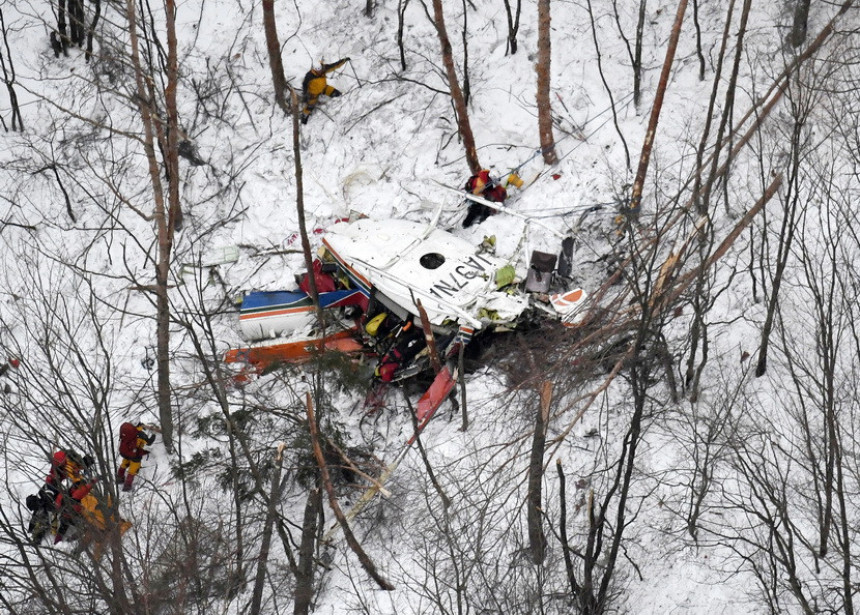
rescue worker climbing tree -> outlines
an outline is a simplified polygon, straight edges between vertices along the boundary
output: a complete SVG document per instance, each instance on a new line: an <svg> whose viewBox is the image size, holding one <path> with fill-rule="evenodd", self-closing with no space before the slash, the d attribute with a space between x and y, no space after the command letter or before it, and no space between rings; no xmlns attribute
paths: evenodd
<svg viewBox="0 0 860 615"><path fill-rule="evenodd" d="M336 88L328 84L326 75L341 67L351 59L347 57L330 64L322 63L320 68L313 68L305 75L302 86L303 100L304 105L301 120L302 124L306 124L310 115L313 111L317 104L320 96L325 95L334 98L341 96L341 92Z"/></svg>
<svg viewBox="0 0 860 615"><path fill-rule="evenodd" d="M147 455L151 452L145 449L145 445L152 445L155 440L155 434L147 435L144 431L144 426L140 423L135 425L128 422L121 424L119 439L119 452L123 459L117 472L117 482L123 484L122 491L131 491L135 476L140 469L143 456Z"/></svg>

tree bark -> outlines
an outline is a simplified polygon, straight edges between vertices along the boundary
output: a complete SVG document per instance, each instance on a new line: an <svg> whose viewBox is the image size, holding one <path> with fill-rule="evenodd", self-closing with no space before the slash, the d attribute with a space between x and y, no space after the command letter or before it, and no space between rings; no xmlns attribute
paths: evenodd
<svg viewBox="0 0 860 615"><path fill-rule="evenodd" d="M405 50L403 38L405 23L405 12L410 0L399 0L398 11L398 20L397 39L399 54L401 69L404 72L407 68L405 54Z"/></svg>
<svg viewBox="0 0 860 615"><path fill-rule="evenodd" d="M282 469L284 443L280 444L275 457L275 467L273 471L269 497L260 548L250 610L251 615L259 615L261 607L269 553L274 524L277 513L277 505L280 499L280 481Z"/></svg>
<svg viewBox="0 0 860 615"><path fill-rule="evenodd" d="M438 353L432 328L429 318L425 309L421 303L420 299L416 299L416 306L418 310L422 328L430 357L431 365L435 374L439 374L442 370L442 364Z"/></svg>
<svg viewBox="0 0 860 615"><path fill-rule="evenodd" d="M638 110L641 99L642 50L645 18L646 18L647 0L640 0L639 11L637 20L636 33L634 44L633 70L634 74L634 104Z"/></svg>
<svg viewBox="0 0 860 615"><path fill-rule="evenodd" d="M790 42L795 47L799 47L805 42L807 35L808 19L810 4L810 0L797 0L794 13L793 26L790 36Z"/></svg>
<svg viewBox="0 0 860 615"><path fill-rule="evenodd" d="M558 162L552 129L552 113L550 99L550 66L551 62L550 13L550 0L538 0L538 60L536 68L537 76L537 90L536 97L538 113L538 121L541 150L544 161L547 165L553 165Z"/></svg>
<svg viewBox="0 0 860 615"><path fill-rule="evenodd" d="M703 81L705 77L705 71L706 67L702 44L701 26L699 21L698 0L693 0L693 19L696 35L696 54L699 61L699 80Z"/></svg>
<svg viewBox="0 0 860 615"><path fill-rule="evenodd" d="M319 441L319 436L310 391L306 398L307 416L313 452L319 468L323 485L328 495L330 505L349 545L358 558L362 566L372 579L383 589L387 591L393 591L395 587L379 574L371 558L365 553L350 527L348 522L341 509L333 488L325 459Z"/></svg>
<svg viewBox="0 0 860 615"><path fill-rule="evenodd" d="M0 29L2 29L3 43L9 63L8 70L5 62L3 62L3 54L0 54L0 64L3 70L3 79L7 89L11 111L11 129L20 131L24 130L21 114L16 92L14 88L15 74L11 53L7 38L7 33L4 16L0 8ZM5 120L2 126L6 129Z"/></svg>
<svg viewBox="0 0 860 615"><path fill-rule="evenodd" d="M521 11L521 0L517 0L515 13L512 12L510 0L503 0L506 13L508 28L508 37L507 41L509 50L511 55L516 54L518 48L517 33L518 35L519 22Z"/></svg>
<svg viewBox="0 0 860 615"><path fill-rule="evenodd" d="M174 0L167 0L166 5L168 40L167 84L165 94L168 124L166 136L155 105L156 97L152 79L145 75L140 56L135 0L126 0L126 15L129 26L132 65L135 75L137 94L136 99L141 116L144 132L143 144L152 186L158 246L155 292L156 298L157 382L157 397L160 423L165 450L173 452L173 426L171 402L169 329L170 315L168 292L169 267L173 243L174 230L181 217L179 206L177 137L178 121L176 106L177 66ZM165 158L168 186L165 191L155 151L156 138L161 143Z"/></svg>
<svg viewBox="0 0 860 615"><path fill-rule="evenodd" d="M552 382L543 380L540 387L540 406L536 416L534 434L529 465L527 519L531 555L533 563L540 564L545 559L546 545L546 539L542 524L542 493L543 461L549 412L552 396Z"/></svg>
<svg viewBox="0 0 860 615"><path fill-rule="evenodd" d="M99 21L101 13L101 0L92 0L95 6L93 19L88 30L85 57L85 61L89 62L91 58L93 49L93 41L94 33Z"/></svg>
<svg viewBox="0 0 860 615"><path fill-rule="evenodd" d="M282 109L285 114L290 112L286 97L287 87L281 54L274 9L274 0L263 0L262 5L265 36L270 68L272 75L276 104Z"/></svg>
<svg viewBox="0 0 860 615"><path fill-rule="evenodd" d="M303 196L303 174L301 156L299 120L299 100L297 94L293 88L288 86L291 97L291 107L293 123L293 146L295 166L296 188L296 202L300 236L304 258L308 276L309 294L315 307L319 326L324 332L325 326L324 314L319 301L319 295L313 270L313 258L306 226Z"/></svg>
<svg viewBox="0 0 860 615"><path fill-rule="evenodd" d="M472 174L478 174L482 168L478 158L476 147L472 130L470 125L466 102L457 77L452 53L452 49L446 29L442 7L442 0L433 0L434 18L434 25L440 42L442 57L449 85L451 98L456 112L459 134L463 141L467 163Z"/></svg>
<svg viewBox="0 0 860 615"><path fill-rule="evenodd" d="M687 5L687 0L680 0L670 38L647 129L641 153L640 160L633 186L629 208L629 213L638 213L641 202L641 197L659 118L671 68L673 63L684 15Z"/></svg>
<svg viewBox="0 0 860 615"><path fill-rule="evenodd" d="M305 508L299 552L299 558L295 590L294 615L308 615L312 603L315 560L314 556L319 514L322 503L322 492L318 489L312 489L309 493Z"/></svg>

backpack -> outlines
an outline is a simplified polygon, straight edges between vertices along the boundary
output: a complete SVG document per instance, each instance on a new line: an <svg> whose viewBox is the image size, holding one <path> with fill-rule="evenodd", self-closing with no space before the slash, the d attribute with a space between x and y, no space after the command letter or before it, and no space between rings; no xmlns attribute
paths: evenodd
<svg viewBox="0 0 860 615"><path fill-rule="evenodd" d="M119 439L119 448L120 454L124 457L135 458L141 456L137 446L138 430L136 426L129 422L125 422L120 426Z"/></svg>

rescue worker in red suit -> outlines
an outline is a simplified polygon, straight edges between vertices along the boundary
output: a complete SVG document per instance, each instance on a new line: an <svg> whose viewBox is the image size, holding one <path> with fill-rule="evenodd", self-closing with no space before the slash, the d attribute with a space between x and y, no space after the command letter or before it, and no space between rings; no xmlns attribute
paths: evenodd
<svg viewBox="0 0 860 615"><path fill-rule="evenodd" d="M81 517L82 509L81 501L89 494L96 482L95 478L88 482L81 480L76 480L67 492L62 492L56 496L55 507L58 512L59 524L55 537L54 544L61 542L68 529L79 521Z"/></svg>
<svg viewBox="0 0 860 615"><path fill-rule="evenodd" d="M73 470L69 465L67 455L65 451L58 451L51 457L51 467L49 473L45 479L46 487L56 495L60 492L63 481L70 477L70 470Z"/></svg>
<svg viewBox="0 0 860 615"><path fill-rule="evenodd" d="M155 440L155 434L147 435L141 422L135 425L127 421L120 426L119 453L123 459L117 472L117 482L123 484L122 491L130 491L135 477L141 466L142 457L151 453L143 447L152 444Z"/></svg>
<svg viewBox="0 0 860 615"><path fill-rule="evenodd" d="M64 481L74 475L76 469L69 460L66 452L61 450L54 453L51 459L51 467L44 484L37 494L30 495L26 499L27 508L33 513L29 523L28 528L33 544L39 544L51 529L53 519L57 511L56 506L56 498L60 496Z"/></svg>
<svg viewBox="0 0 860 615"><path fill-rule="evenodd" d="M63 481L67 480L73 483L78 480L81 480L85 469L94 464L94 460L89 455L85 455L83 459L75 452L68 450L61 450L54 453L51 459L51 468L45 480L45 488L51 492L53 498L60 492Z"/></svg>
<svg viewBox="0 0 860 615"><path fill-rule="evenodd" d="M26 499L26 505L33 513L28 526L33 543L38 545L51 529L53 521L60 511L57 507L57 501L67 488L66 481L73 484L84 480L84 472L95 464L95 460L87 454L82 458L72 450L59 450L51 456L51 467L44 484L37 494L30 495Z"/></svg>
<svg viewBox="0 0 860 615"><path fill-rule="evenodd" d="M479 173L470 177L464 188L467 192L491 202L498 203L503 203L508 196L506 186L496 182L491 178L489 170L483 168ZM468 210L462 227L467 228L476 223L479 224L498 211L482 203L468 200ZM511 173L506 180L506 185L522 186L522 181L515 173Z"/></svg>

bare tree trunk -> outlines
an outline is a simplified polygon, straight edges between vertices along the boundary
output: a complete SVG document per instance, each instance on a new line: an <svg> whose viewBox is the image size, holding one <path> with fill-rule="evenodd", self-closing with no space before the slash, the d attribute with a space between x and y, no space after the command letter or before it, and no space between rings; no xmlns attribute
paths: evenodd
<svg viewBox="0 0 860 615"><path fill-rule="evenodd" d="M801 197L799 193L801 181L800 175L801 141L801 132L804 120L796 117L792 138L789 184L789 189L786 199L782 223L778 239L777 257L766 314L755 372L756 377L760 377L766 373L770 340L779 304L779 296L784 276L792 251L792 247L798 222L797 216Z"/></svg>
<svg viewBox="0 0 860 615"><path fill-rule="evenodd" d="M710 137L711 120L719 87L722 82L722 74L729 34L732 28L735 1L730 0L721 45L714 77L714 81L702 136L697 151L697 168L701 170L694 176L693 197L697 211L701 216L710 212L711 190L718 178L716 174L723 147L730 145L724 137L727 131L733 133L729 128L729 121L734 111L735 91L740 64L744 49L744 42L751 1L744 0L737 37L735 59L725 97L725 104L711 156L710 170L702 183L703 161ZM705 316L711 302L707 281L704 276L698 280L693 300L693 323L690 329L690 346L685 379L685 385L689 391L691 402L697 399L700 377L707 362L708 354L708 329ZM702 259L706 258L708 246L704 243L704 233L699 248ZM730 153L724 163L728 165L732 161L731 148ZM696 364L698 353L701 348L701 356Z"/></svg>
<svg viewBox="0 0 860 615"><path fill-rule="evenodd" d="M306 397L307 415L312 447L320 472L323 485L328 495L330 505L349 545L358 558L362 566L372 579L383 589L387 591L393 591L394 587L383 577L379 573L370 557L365 553L350 527L348 522L341 509L335 494L326 463L319 441L319 436L310 391Z"/></svg>
<svg viewBox="0 0 860 615"><path fill-rule="evenodd" d="M91 58L93 49L93 41L94 33L99 21L101 13L101 0L92 0L95 6L93 19L90 25L87 35L87 40L85 58L86 62L89 62Z"/></svg>
<svg viewBox="0 0 860 615"><path fill-rule="evenodd" d="M405 51L403 39L405 15L405 12L410 0L399 0L398 11L398 23L397 38L399 53L401 68L402 72L407 68L405 56Z"/></svg>
<svg viewBox="0 0 860 615"><path fill-rule="evenodd" d="M618 28L618 33L626 47L633 71L633 99L638 113L641 96L642 56L642 51L645 21L647 12L647 0L640 0L633 47L631 48L626 32L627 28L621 17L618 8L619 0L611 0L616 24ZM598 54L598 64L600 60L600 52L592 6L590 0L587 4L591 25L592 35L594 39L595 48ZM601 76L608 92L609 89L601 70ZM626 6L630 1L620 0Z"/></svg>
<svg viewBox="0 0 860 615"><path fill-rule="evenodd" d="M744 0L737 34L735 58L726 93L724 106L711 159L711 171L705 182L701 197L702 207L699 212L704 214L709 206L711 193L716 177L714 177L724 142L724 136L728 130L730 135L729 123L732 118L738 77L743 56L746 31L751 8L751 0ZM724 164L731 164L732 156L731 151ZM714 91L714 97L718 86L715 82ZM728 203L725 208L728 214Z"/></svg>
<svg viewBox="0 0 860 615"><path fill-rule="evenodd" d="M369 18L373 17L374 10L375 8L374 4L374 0L366 0L364 12L365 17Z"/></svg>
<svg viewBox="0 0 860 615"><path fill-rule="evenodd" d="M324 314L319 301L319 296L313 269L313 258L306 226L303 198L303 175L301 157L299 118L299 99L294 89L288 85L291 97L291 107L293 123L293 146L295 165L296 189L296 202L300 236L304 258L308 276L309 294L316 309L317 316L320 327L324 330L325 326Z"/></svg>
<svg viewBox="0 0 860 615"><path fill-rule="evenodd" d="M533 441L529 466L527 518L530 548L533 563L540 564L545 559L546 545L546 538L543 530L542 519L542 494L543 464L547 426L552 396L552 383L548 381L543 381L540 386L540 406L536 415Z"/></svg>
<svg viewBox="0 0 860 615"><path fill-rule="evenodd" d="M67 33L66 10L66 0L59 0L58 9L57 26L61 44L65 50L69 45L69 39Z"/></svg>
<svg viewBox="0 0 860 615"><path fill-rule="evenodd" d="M624 135L618 123L618 118L615 101L610 87L603 70L602 57L591 0L587 0L587 8L590 20L592 37L596 54L597 66L601 79L610 101L610 106L612 113L613 121L616 131L624 149L627 170L631 168L629 149ZM620 20L616 14L616 21L620 24ZM631 62L635 59L631 53Z"/></svg>
<svg viewBox="0 0 860 615"><path fill-rule="evenodd" d="M701 28L699 20L699 0L693 0L693 18L696 35L696 52L699 63L699 80L703 81L705 77L705 60L702 48L702 43Z"/></svg>
<svg viewBox="0 0 860 615"><path fill-rule="evenodd" d="M0 29L2 29L3 42L6 53L5 56L0 52L0 65L3 71L3 79L6 86L11 108L11 129L14 131L23 131L23 123L16 92L14 88L15 74L11 53L7 38L7 31L1 7L0 9ZM6 129L5 119L3 122L4 129ZM5 59L8 58L8 67Z"/></svg>
<svg viewBox="0 0 860 615"><path fill-rule="evenodd" d="M805 42L807 34L808 19L810 4L810 0L796 0L792 31L789 37L790 43L795 47L799 47Z"/></svg>
<svg viewBox="0 0 860 615"><path fill-rule="evenodd" d="M167 84L165 92L165 101L167 116L165 163L169 176L168 187L167 217L157 216L159 248L157 282L157 336L159 413L163 431L166 422L170 431L162 436L167 452L173 451L173 426L171 402L170 363L170 310L168 298L169 270L172 254L175 229L181 227L182 213L180 206L178 152L178 141L179 127L176 96L178 81L178 62L175 23L175 0L166 0L167 62ZM157 131L161 124L156 123Z"/></svg>
<svg viewBox="0 0 860 615"><path fill-rule="evenodd" d="M416 299L416 306L418 310L422 328L424 334L427 347L430 357L430 362L435 374L439 374L442 370L442 364L440 359L430 321L426 311L421 302L420 299Z"/></svg>
<svg viewBox="0 0 860 615"><path fill-rule="evenodd" d="M468 35L468 13L466 4L466 0L462 0L463 20L463 27L461 39L463 47L463 90L465 103L468 107L471 91L469 72Z"/></svg>
<svg viewBox="0 0 860 615"><path fill-rule="evenodd" d="M650 156L656 132L659 118L671 68L673 63L684 15L687 5L687 0L680 0L668 45L666 55L657 89L647 130L640 157L640 161L634 182L629 207L629 213L636 214L639 210L644 182L650 160Z"/></svg>
<svg viewBox="0 0 860 615"><path fill-rule="evenodd" d="M722 82L722 73L730 36L732 30L735 0L729 0L720 48L717 58L712 89L706 113L704 115L705 121L698 147L696 157L696 172L693 178L693 197L698 214L703 214L707 212L707 204L702 204L702 184L705 167L704 162L705 153L708 148L711 132L711 124L719 88ZM707 176L709 180L713 180L713 159L719 159L719 152L723 144L720 139L716 141L717 154L711 156L711 173ZM728 88L726 96L731 96L732 103L735 96Z"/></svg>
<svg viewBox="0 0 860 615"><path fill-rule="evenodd" d="M636 35L634 46L634 60L633 64L634 76L634 104L638 109L641 99L642 50L645 18L647 10L647 0L640 0L639 11L637 20Z"/></svg>
<svg viewBox="0 0 860 615"><path fill-rule="evenodd" d="M317 522L322 504L322 492L316 488L309 492L304 514L299 552L298 569L296 573L296 580L294 610L294 615L308 615L312 603L315 560L315 549L317 529Z"/></svg>
<svg viewBox="0 0 860 615"><path fill-rule="evenodd" d="M272 75L276 104L286 113L290 113L286 98L287 85L284 73L276 22L274 11L274 0L263 0L262 5L265 36L270 68Z"/></svg>
<svg viewBox="0 0 860 615"><path fill-rule="evenodd" d="M550 101L550 66L551 62L550 7L550 0L538 0L538 62L536 67L537 75L537 92L536 96L538 112L538 119L540 143L544 162L548 165L553 165L558 162L552 129L552 113Z"/></svg>
<svg viewBox="0 0 860 615"><path fill-rule="evenodd" d="M510 0L503 0L506 13L508 27L507 50L509 50L511 55L516 54L518 47L517 35L519 26L519 22L521 11L521 0L516 0L516 9L514 13L511 7Z"/></svg>
<svg viewBox="0 0 860 615"><path fill-rule="evenodd" d="M567 531L566 481L560 458L556 462L557 473L559 477L559 498L560 506L559 533L568 581L570 587L571 595L577 596L581 594L582 589L577 582L571 554L572 550L570 546Z"/></svg>
<svg viewBox="0 0 860 615"><path fill-rule="evenodd" d="M452 49L445 24L442 6L442 0L433 0L434 16L434 24L440 43L443 61L449 85L451 98L455 109L460 137L463 141L467 163L472 174L478 174L482 168L478 158L476 147L472 130L470 125L466 102L457 77L452 53Z"/></svg>
<svg viewBox="0 0 860 615"><path fill-rule="evenodd" d="M257 560L257 568L250 609L251 615L259 615L261 607L270 546L275 519L278 513L277 506L280 499L280 487L283 457L283 451L285 446L282 442L278 448L275 457L275 466L272 476L268 505L264 524L260 550Z"/></svg>
<svg viewBox="0 0 860 615"><path fill-rule="evenodd" d="M134 0L126 0L126 16L128 20L132 63L135 74L137 93L136 99L144 128L143 144L148 164L155 206L154 217L156 221L159 251L157 259L155 292L156 298L157 376L157 397L163 442L168 453L173 451L173 423L171 403L169 331L170 319L168 292L169 269L175 225L180 217L178 182L178 155L176 147L178 124L176 109L177 59L173 0L167 0L168 58L167 88L165 93L168 121L166 140L163 126L154 107L156 99L152 80L145 76L140 56L137 17ZM165 192L155 151L155 138L164 143L165 163L168 170L168 186Z"/></svg>

